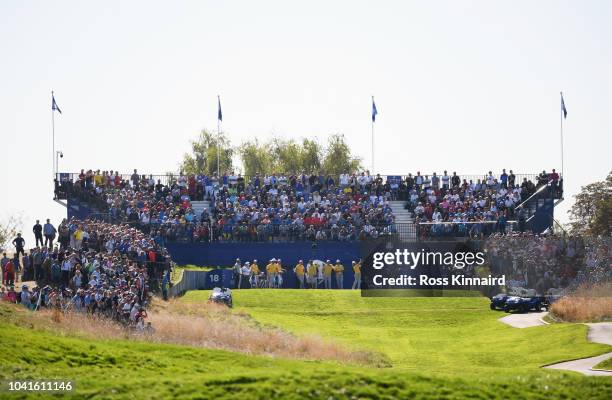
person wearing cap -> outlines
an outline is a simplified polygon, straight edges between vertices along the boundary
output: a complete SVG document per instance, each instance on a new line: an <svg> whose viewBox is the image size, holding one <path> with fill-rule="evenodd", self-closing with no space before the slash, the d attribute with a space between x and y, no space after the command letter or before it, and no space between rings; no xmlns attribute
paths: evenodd
<svg viewBox="0 0 612 400"><path fill-rule="evenodd" d="M267 280L267 284L268 288L273 288L274 286L275 279L276 275L276 267L275 263L276 261L273 257L270 261L266 267Z"/></svg>
<svg viewBox="0 0 612 400"><path fill-rule="evenodd" d="M252 288L255 287L256 289L259 285L259 277L260 271L256 259L254 259L252 264L250 266L250 283Z"/></svg>
<svg viewBox="0 0 612 400"><path fill-rule="evenodd" d="M284 271L282 267L281 259L280 258L276 260L276 266L275 270L276 274L274 282L275 286L275 288L281 288L283 283L283 276L282 274Z"/></svg>
<svg viewBox="0 0 612 400"><path fill-rule="evenodd" d="M24 307L29 308L31 308L31 298L32 294L29 290L29 288L27 284L22 285L22 289L20 297L21 303Z"/></svg>
<svg viewBox="0 0 612 400"><path fill-rule="evenodd" d="M241 274L239 282L239 288L247 287L247 283L249 282L249 278L251 274L250 262L249 264L248 260L242 267L241 272Z"/></svg>
<svg viewBox="0 0 612 400"><path fill-rule="evenodd" d="M299 261L296 266L295 265L294 272L299 282L299 288L302 289L304 288L304 284L305 268L302 260L299 260Z"/></svg>
<svg viewBox="0 0 612 400"><path fill-rule="evenodd" d="M339 289L343 289L343 285L344 267L340 261L340 259L336 260L336 264L334 265L334 269L336 280L338 290Z"/></svg>
<svg viewBox="0 0 612 400"><path fill-rule="evenodd" d="M317 268L313 261L314 260L310 260L307 265L306 272L307 270L307 282L310 288L313 289L316 287L316 282Z"/></svg>
<svg viewBox="0 0 612 400"><path fill-rule="evenodd" d="M324 284L325 289L331 289L332 287L332 275L334 268L330 260L326 260L326 261L323 266Z"/></svg>
<svg viewBox="0 0 612 400"><path fill-rule="evenodd" d="M360 262L357 262L353 261L352 264L353 269L354 273L354 281L352 287L352 289L361 289L361 266Z"/></svg>

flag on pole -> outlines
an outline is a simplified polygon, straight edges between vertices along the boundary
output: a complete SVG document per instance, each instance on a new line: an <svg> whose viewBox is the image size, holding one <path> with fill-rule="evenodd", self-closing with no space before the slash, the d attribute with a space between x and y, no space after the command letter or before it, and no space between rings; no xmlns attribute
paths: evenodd
<svg viewBox="0 0 612 400"><path fill-rule="evenodd" d="M563 95L561 91L561 109L563 113L563 114L565 120L567 116L567 111L565 105Z"/></svg>
<svg viewBox="0 0 612 400"><path fill-rule="evenodd" d="M57 110L61 115L62 112L60 108L59 108L54 98L53 91L52 93L52 109L53 111Z"/></svg>
<svg viewBox="0 0 612 400"><path fill-rule="evenodd" d="M374 99L374 97L372 97L372 122L375 122L376 118L377 113L378 114L376 106Z"/></svg>
<svg viewBox="0 0 612 400"><path fill-rule="evenodd" d="M221 121L222 121L222 111L220 101L220 96L218 96L218 120Z"/></svg>

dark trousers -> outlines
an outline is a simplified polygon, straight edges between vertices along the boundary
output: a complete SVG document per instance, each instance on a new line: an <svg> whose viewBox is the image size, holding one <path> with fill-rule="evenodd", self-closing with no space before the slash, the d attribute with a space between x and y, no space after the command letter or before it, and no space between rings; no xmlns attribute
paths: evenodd
<svg viewBox="0 0 612 400"><path fill-rule="evenodd" d="M45 241L44 246L48 246L46 247L51 248L53 247L54 235L45 235Z"/></svg>
<svg viewBox="0 0 612 400"><path fill-rule="evenodd" d="M37 281L41 280L43 276L42 271L42 265L40 264L38 264L34 266L34 279Z"/></svg>
<svg viewBox="0 0 612 400"><path fill-rule="evenodd" d="M16 247L16 256L18 257L20 253L24 256L25 256L24 248L22 247Z"/></svg>
<svg viewBox="0 0 612 400"><path fill-rule="evenodd" d="M62 270L61 273L62 278L62 282L64 285L68 285L70 278L70 271L64 270Z"/></svg>
<svg viewBox="0 0 612 400"><path fill-rule="evenodd" d="M42 234L35 234L36 244L37 248L39 245L39 241L41 248L43 245L43 238Z"/></svg>

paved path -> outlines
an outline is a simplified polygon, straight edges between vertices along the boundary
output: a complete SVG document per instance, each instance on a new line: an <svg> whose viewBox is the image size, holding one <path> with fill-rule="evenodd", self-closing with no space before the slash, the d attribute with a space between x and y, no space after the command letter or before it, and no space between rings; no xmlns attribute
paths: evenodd
<svg viewBox="0 0 612 400"><path fill-rule="evenodd" d="M545 312L539 312L537 313L519 313L506 315L498 320L502 322L516 328L525 328L537 326L546 325L542 320L543 317L549 313Z"/></svg>
<svg viewBox="0 0 612 400"><path fill-rule="evenodd" d="M543 367L545 368L574 371L590 376L612 376L612 371L593 370L592 368L601 362L612 357L612 352L597 356L559 363ZM539 313L511 314L499 319L502 322L516 328L524 328L545 325L542 319L548 312L541 312ZM603 322L601 323L586 323L589 327L587 338L590 342L612 345L612 322Z"/></svg>
<svg viewBox="0 0 612 400"><path fill-rule="evenodd" d="M593 370L592 368L596 365L605 360L612 357L612 352L598 356L587 358L564 362L546 366L543 368L553 369L566 370L578 372L588 376L612 376L612 371Z"/></svg>
<svg viewBox="0 0 612 400"><path fill-rule="evenodd" d="M601 323L586 323L589 327L589 331L587 337L589 341L603 344L612 345L612 322L603 322Z"/></svg>

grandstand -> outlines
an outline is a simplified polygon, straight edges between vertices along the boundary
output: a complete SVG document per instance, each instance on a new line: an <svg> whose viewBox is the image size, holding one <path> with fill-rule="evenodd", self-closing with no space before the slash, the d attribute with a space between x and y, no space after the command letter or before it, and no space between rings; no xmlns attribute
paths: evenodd
<svg viewBox="0 0 612 400"><path fill-rule="evenodd" d="M493 234L517 231L539 233L552 230L554 223L554 207L563 200L563 179L556 172L536 174L492 173L477 175L442 174L372 175L361 173L332 175L278 174L250 177L232 173L215 176L161 175L121 174L116 171L83 170L79 173L58 173L55 182L55 200L66 206L68 218L96 218L116 223L128 223L155 237L157 242L171 248L181 246L180 261L202 265L231 264L230 245L241 243L240 254L275 254L279 248L275 243L285 243L290 262L313 256L313 248L319 249L325 244L329 249L325 257L338 258L352 254L356 258L356 246L360 241L372 238L389 237L402 241L429 240L460 240L480 238ZM211 254L229 254L222 257Z"/></svg>

